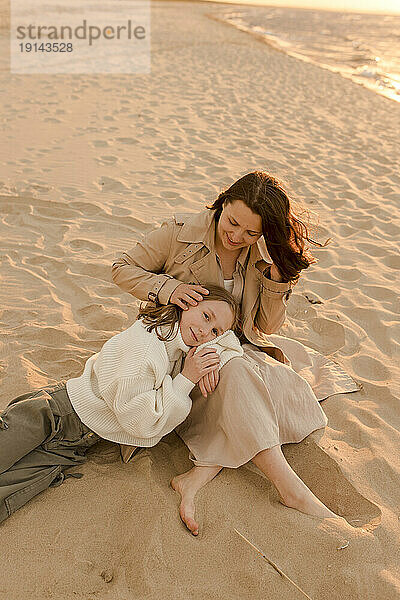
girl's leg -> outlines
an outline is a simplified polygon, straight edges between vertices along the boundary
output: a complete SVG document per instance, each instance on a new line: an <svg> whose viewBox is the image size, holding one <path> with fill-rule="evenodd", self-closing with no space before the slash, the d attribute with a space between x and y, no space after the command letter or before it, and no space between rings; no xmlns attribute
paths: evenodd
<svg viewBox="0 0 400 600"><path fill-rule="evenodd" d="M0 523L39 493L49 487L62 483L64 477L79 475L75 473L64 475L65 469L85 462L84 454L89 447L98 441L99 437L82 423L73 408L64 385L58 384L43 389L35 393L16 398L1 415L0 430L0 501Z"/></svg>
<svg viewBox="0 0 400 600"><path fill-rule="evenodd" d="M196 494L204 485L210 481L219 473L222 468L221 466L196 466L187 472L177 476L171 480L171 487L181 495L180 512L181 519L194 536L198 535L199 526L195 519L195 510L194 499Z"/></svg>
<svg viewBox="0 0 400 600"><path fill-rule="evenodd" d="M0 475L6 471L22 458L42 444L50 434L54 425L54 418L48 402L48 395L40 390L14 399L4 411L0 413Z"/></svg>
<svg viewBox="0 0 400 600"><path fill-rule="evenodd" d="M271 448L259 452L251 461L269 478L276 488L281 498L281 502L287 506L298 510L304 513L324 518L338 516L324 505L311 491L292 469L286 460L282 452L280 444Z"/></svg>
<svg viewBox="0 0 400 600"><path fill-rule="evenodd" d="M52 465L49 459L43 461L43 451L38 450L55 428L55 420L48 401L49 395L43 389L36 392L25 394L14 399L0 415L0 523L38 493L47 488L60 474L62 467L56 464Z"/></svg>

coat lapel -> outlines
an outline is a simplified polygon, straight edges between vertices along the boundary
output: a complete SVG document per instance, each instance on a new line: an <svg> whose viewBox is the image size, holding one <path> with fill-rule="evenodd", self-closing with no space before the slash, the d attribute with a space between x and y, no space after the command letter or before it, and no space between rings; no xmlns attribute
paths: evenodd
<svg viewBox="0 0 400 600"><path fill-rule="evenodd" d="M182 263L201 250L203 255L193 262L188 266L194 280L201 285L208 283L213 283L223 286L223 279L220 270L218 266L214 249L214 231L213 220L214 212L209 210L200 214L179 214L175 215L175 220L178 224L182 223L182 229L177 237L177 241L190 244L175 258L175 262Z"/></svg>
<svg viewBox="0 0 400 600"><path fill-rule="evenodd" d="M223 286L223 280L220 269L218 268L215 253L209 252L205 256L194 262L189 267L190 270L197 282L203 285L207 283L212 283Z"/></svg>

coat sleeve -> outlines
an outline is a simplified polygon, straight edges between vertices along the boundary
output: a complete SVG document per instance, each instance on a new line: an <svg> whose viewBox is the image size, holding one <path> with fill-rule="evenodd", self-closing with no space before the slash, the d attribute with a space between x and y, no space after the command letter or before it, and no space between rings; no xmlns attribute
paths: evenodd
<svg viewBox="0 0 400 600"><path fill-rule="evenodd" d="M173 379L167 374L162 381L161 385L158 389L154 389L154 378L141 376L117 378L103 393L104 399L112 409L121 427L133 437L146 439L166 435L185 420L190 411L192 403L189 394L195 385L180 373Z"/></svg>
<svg viewBox="0 0 400 600"><path fill-rule="evenodd" d="M292 290L290 283L285 283L277 282L263 275L263 271L259 271L260 293L258 306L254 318L254 324L257 329L266 334L270 334L274 333L280 328L284 321L286 316L286 310L287 302Z"/></svg>
<svg viewBox="0 0 400 600"><path fill-rule="evenodd" d="M112 277L114 282L123 290L144 301L157 301L162 304L167 304L173 292L182 282L164 273L163 270L170 251L171 244L176 232L177 227L174 219L165 222L158 228L148 233L143 241L137 243L134 247L117 258L112 267Z"/></svg>

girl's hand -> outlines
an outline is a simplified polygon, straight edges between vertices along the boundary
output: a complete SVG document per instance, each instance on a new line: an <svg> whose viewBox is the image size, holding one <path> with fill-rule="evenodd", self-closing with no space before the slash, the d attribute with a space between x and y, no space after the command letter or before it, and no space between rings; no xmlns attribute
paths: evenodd
<svg viewBox="0 0 400 600"><path fill-rule="evenodd" d="M198 383L201 378L216 368L220 364L220 359L215 349L209 348L204 348L194 355L196 348L192 347L187 354L185 360L184 367L182 370L182 374L194 384Z"/></svg>
<svg viewBox="0 0 400 600"><path fill-rule="evenodd" d="M203 300L203 295L208 295L209 291L205 288L200 285L184 284L180 284L173 292L170 297L169 302L177 305L184 310L188 310L188 304L195 306Z"/></svg>
<svg viewBox="0 0 400 600"><path fill-rule="evenodd" d="M209 373L205 375L199 380L198 384L201 392L204 397L207 398L207 394L213 392L218 384L219 380L219 369L215 369Z"/></svg>

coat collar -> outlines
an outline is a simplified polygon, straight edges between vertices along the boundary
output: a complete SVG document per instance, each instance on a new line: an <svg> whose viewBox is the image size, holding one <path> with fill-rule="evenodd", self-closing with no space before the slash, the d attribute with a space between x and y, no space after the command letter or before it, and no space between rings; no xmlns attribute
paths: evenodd
<svg viewBox="0 0 400 600"><path fill-rule="evenodd" d="M205 245L211 252L215 252L214 243L215 228L214 211L209 209L205 209L199 213L177 213L174 217L177 225L183 225L177 237L177 241L182 242ZM262 259L271 265L273 262L267 250L264 238L260 237L256 244L251 246L250 257L250 263L253 264Z"/></svg>

